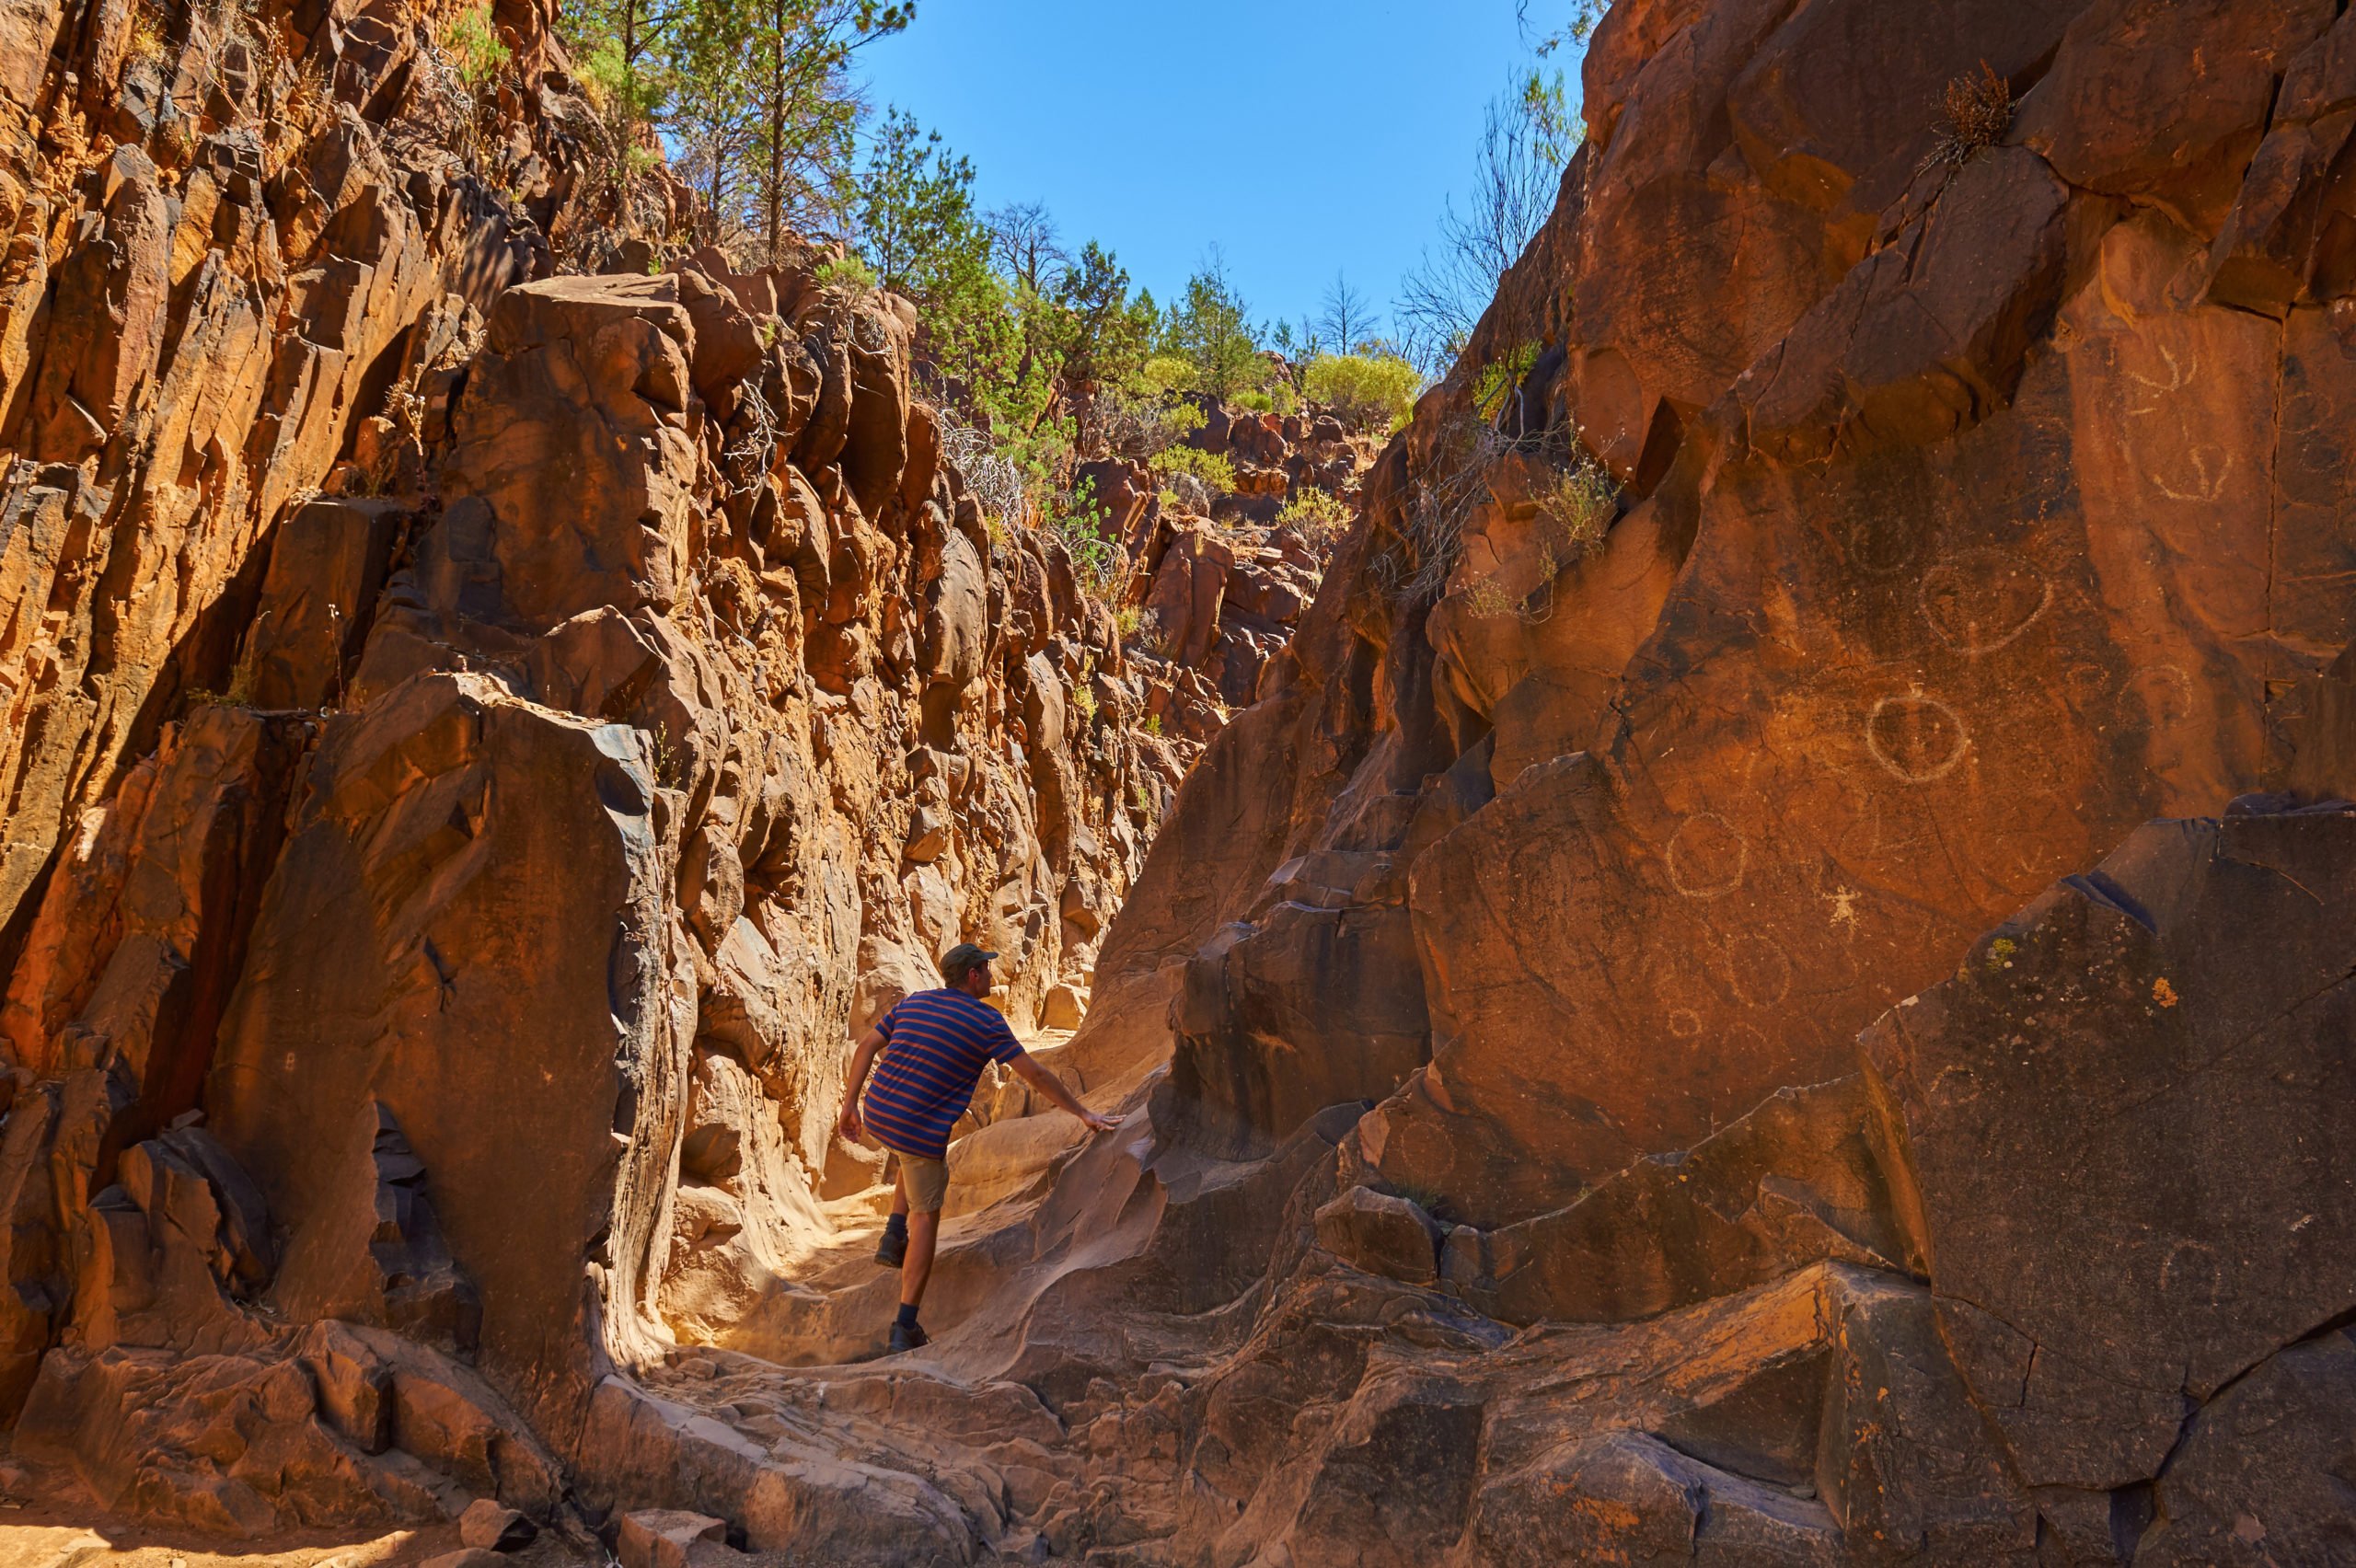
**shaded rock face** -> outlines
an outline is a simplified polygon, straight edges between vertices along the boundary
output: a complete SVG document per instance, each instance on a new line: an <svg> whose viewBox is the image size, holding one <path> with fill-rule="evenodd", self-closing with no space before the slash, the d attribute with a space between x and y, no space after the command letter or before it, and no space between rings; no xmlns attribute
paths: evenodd
<svg viewBox="0 0 2356 1568"><path fill-rule="evenodd" d="M1296 688L1285 857L1389 856L1409 892L1345 899L1343 919L1410 929L1422 980L1389 1006L1388 1031L1426 1042L1337 1075L1333 1089L1383 1102L1364 1140L1387 1177L1447 1193L1461 1217L1503 1226L1545 1212L1639 1156L1692 1147L1776 1090L1847 1072L1857 1029L1946 971L1975 934L2154 815L2202 813L2288 778L2309 687L2355 630L2339 578L2356 539L2340 475L2351 360L2333 266L2334 176L2279 173L2264 144L2315 136L2334 89L2269 86L2331 79L2346 29L2330 6L1940 6L1929 20L1861 6L1617 6L1588 56L1588 144L1565 179L1561 210L1507 281L1467 366L1521 353L1530 370L1513 397L1477 409L1471 369L1436 389L1370 484L1368 519L1286 662ZM1268 1026L1251 976L1298 961L1297 918L1241 905L1191 995L1230 998L1182 1022L1181 1060L1280 1059L1319 1020ZM1609 532L1575 552L1548 538L1550 478L1584 450L1621 486ZM2017 105L2000 144L1940 156L1943 88L1986 60ZM2244 236L2294 206L2272 293L2260 297ZM2210 119L2177 132L2129 123L2179 80ZM1227 1147L1265 1147L1290 1127L1256 1113L1228 1118Z"/></svg>
<svg viewBox="0 0 2356 1568"><path fill-rule="evenodd" d="M2150 1481L2185 1439L2188 1420L2279 1353L2331 1331L2356 1305L2341 1229L2356 1222L2356 1176L2331 1149L2333 1108L2356 1066L2345 1047L2351 953L2332 900L2345 895L2346 814L2324 811L2156 824L2136 834L2096 872L2069 880L1973 948L1959 976L1887 1015L1865 1038L1888 1146L1902 1154L1908 1252L1932 1274L1958 1366L2004 1433L2015 1465L2028 1483L2108 1490ZM2338 1373L2305 1357L2287 1378L2305 1395L2337 1401ZM2338 1459L2328 1449L2277 1454L2274 1468L2327 1471ZM2170 1464L2162 1498L2203 1483ZM2142 1216L2143 1224L2114 1233L2109 1218ZM2175 1551L2191 1551L2189 1525L2174 1532Z"/></svg>

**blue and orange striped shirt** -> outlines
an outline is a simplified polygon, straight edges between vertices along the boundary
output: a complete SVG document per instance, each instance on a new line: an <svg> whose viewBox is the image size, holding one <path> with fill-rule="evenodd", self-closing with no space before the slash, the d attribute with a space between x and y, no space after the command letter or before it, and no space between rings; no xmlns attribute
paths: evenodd
<svg viewBox="0 0 2356 1568"><path fill-rule="evenodd" d="M944 1159L949 1133L970 1101L982 1069L989 1062L1008 1063L1024 1053L1004 1018L987 1004L961 990L943 988L912 994L895 1006L875 1024L885 1042L882 1057L865 1091L863 1117L880 1143L897 1153L923 1159Z"/></svg>

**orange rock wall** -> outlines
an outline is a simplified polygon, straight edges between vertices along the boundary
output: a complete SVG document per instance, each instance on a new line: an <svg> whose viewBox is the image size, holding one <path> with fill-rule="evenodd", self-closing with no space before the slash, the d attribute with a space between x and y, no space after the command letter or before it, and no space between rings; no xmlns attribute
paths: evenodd
<svg viewBox="0 0 2356 1568"><path fill-rule="evenodd" d="M1290 1047L1317 1096L1391 1098L1359 1136L1370 1162L1486 1223L1528 1218L1644 1153L1689 1147L1783 1087L1845 1072L1862 1024L1943 974L1971 936L2153 815L2209 813L2286 776L2300 689L2356 632L2343 582L2356 538L2343 473L2356 366L2338 270L2349 192L2329 160L2345 138L2344 24L2328 5L1953 5L1926 19L1865 4L1630 4L1613 8L1586 60L1588 144L1464 362L1376 473L1366 559L1334 572L1297 648L1291 853L1389 857L1412 892L1323 900L1419 958L1422 984L1375 1023L1327 1005L1275 1026L1245 998L1260 971L1340 977L1282 907L1199 959L1184 1050L1221 1081ZM1607 465L1622 487L1621 515L1600 548L1566 560L1545 544L1542 482L1569 443ZM1943 90L1986 60L2017 98L2003 144L1943 157ZM1494 420L1472 412L1476 368L1521 351L1531 370ZM1291 1111L1224 1119L1231 1144L1282 1137ZM1427 1037L1369 1058L1346 1043L1419 1030ZM1428 593L1393 586L1437 557ZM1437 534L1435 495L1463 497Z"/></svg>

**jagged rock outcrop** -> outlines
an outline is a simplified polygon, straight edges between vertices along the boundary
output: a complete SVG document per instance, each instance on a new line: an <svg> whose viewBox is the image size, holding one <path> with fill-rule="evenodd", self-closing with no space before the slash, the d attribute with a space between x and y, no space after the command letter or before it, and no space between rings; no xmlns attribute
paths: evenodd
<svg viewBox="0 0 2356 1568"><path fill-rule="evenodd" d="M1371 437L1351 435L1332 411L1312 406L1288 416L1233 408L1197 394L1182 404L1201 421L1178 437L1179 445L1229 461L1237 479L1235 490L1214 496L1190 473L1173 472L1165 490L1148 463L1114 456L1080 465L1076 481L1100 509L1106 536L1122 541L1128 572L1118 606L1135 615L1138 629L1127 641L1141 677L1149 721L1184 747L1188 760L1240 710L1252 705L1315 597L1340 532L1328 518L1354 509L1378 448ZM1284 515L1288 502L1316 502L1305 514Z"/></svg>
<svg viewBox="0 0 2356 1568"><path fill-rule="evenodd" d="M1375 477L1369 530L1295 651L1297 721L1311 738L1283 853L1413 854L1405 908L1365 899L1362 918L1411 925L1432 1010L1432 1060L1371 1126L1386 1172L1447 1192L1468 1219L1514 1223L1653 1150L1690 1146L1782 1086L1831 1077L1864 1022L1945 971L1976 931L2154 814L2208 813L2286 776L2299 690L2350 638L2335 566L2356 543L2338 478L2349 369L2320 217L2292 294L2269 316L2213 283L2229 216L2269 197L2253 156L2274 125L2266 82L2327 76L2341 28L2327 6L1946 6L1928 31L1866 7L1619 6L1588 56L1591 142L1565 181L1563 209L1510 280L1471 359L1539 344L1531 372L1495 424L1478 420L1469 374L1439 388ZM2212 94L2220 121L2172 165L2110 171L2085 149L2135 142L2116 104L2183 68L2260 84ZM1549 544L1548 474L1584 444L1622 485L1622 513L1602 542L1573 559ZM2003 144L1940 156L1941 88L1985 58L2020 100ZM1223 1053L1248 1024L1190 1029L1187 1052ZM1240 975L1258 943L1298 943L1272 928L1228 947L1223 970ZM1877 86L1818 90L1820 73L1855 69ZM1397 1062L1346 1087L1383 1098ZM2319 173L2302 197L2325 213L2337 188ZM1736 241L1772 248L1745 263L1708 248Z"/></svg>
<svg viewBox="0 0 2356 1568"><path fill-rule="evenodd" d="M443 421L411 459L439 485L432 499L308 502L275 536L239 678L335 707L197 706L84 830L33 922L6 1012L19 1090L6 1166L23 1220L13 1236L17 1395L107 1431L83 1358L202 1344L202 1323L268 1366L294 1353L289 1326L334 1322L387 1330L479 1365L526 1432L573 1456L597 1379L675 1341L726 1343L827 1225L821 1196L872 1179L829 1147L849 1036L868 1016L930 976L930 955L971 936L1008 952L1015 1017L1034 1019L1053 986L1084 997L1101 925L1133 877L1178 763L1142 731L1111 613L1077 594L1060 548L1028 531L994 537L907 394L905 325L881 300L820 293L795 275L556 279L502 294ZM154 1136L199 1138L248 1200L228 1229L194 1176L181 1265L134 1173L164 1159ZM237 1497L214 1516L251 1529L333 1511L311 1496ZM132 1497L54 1414L40 1430L111 1503ZM144 1487L214 1493L238 1478L198 1465ZM177 1270L153 1284L121 1260L125 1246ZM90 1255L120 1210L133 1239Z"/></svg>
<svg viewBox="0 0 2356 1568"><path fill-rule="evenodd" d="M549 277L586 179L564 77L537 10L498 15L516 63L495 99L456 101L428 17L196 10L125 44L132 12L20 11L47 63L8 82L10 271L0 382L8 474L7 956L0 1394L21 1455L76 1477L99 1505L248 1536L306 1526L454 1516L477 1494L548 1520L595 1468L581 1447L599 1380L682 1343L726 1343L832 1225L826 1205L872 1184L879 1157L831 1147L849 1035L968 937L1006 952L1016 1021L1077 1022L1099 944L1185 765L1152 733L1111 611L1080 594L1060 545L983 514L913 393L904 303L816 286L809 260L744 275L709 250L686 271ZM126 83L113 108L75 84Z"/></svg>

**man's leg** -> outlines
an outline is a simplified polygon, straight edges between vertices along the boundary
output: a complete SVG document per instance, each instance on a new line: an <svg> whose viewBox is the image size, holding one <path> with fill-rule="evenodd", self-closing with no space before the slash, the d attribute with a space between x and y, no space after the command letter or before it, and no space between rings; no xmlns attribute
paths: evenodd
<svg viewBox="0 0 2356 1568"><path fill-rule="evenodd" d="M908 1222L908 1250L902 1267L903 1284L901 1301L904 1308L912 1309L920 1307L935 1255L940 1218L939 1211L929 1213L911 1213Z"/></svg>
<svg viewBox="0 0 2356 1568"><path fill-rule="evenodd" d="M893 1206L875 1254L875 1262L886 1267L901 1267L907 1251L909 1199L906 1161L895 1157L893 1162L895 1173L895 1193Z"/></svg>
<svg viewBox="0 0 2356 1568"><path fill-rule="evenodd" d="M902 1159L902 1192L908 1207L907 1252L903 1261L901 1302L891 1337L890 1349L895 1353L922 1347L929 1340L917 1319L935 1258L941 1216L945 1202L947 1181L945 1165L940 1161Z"/></svg>

